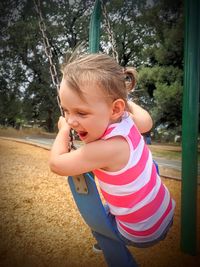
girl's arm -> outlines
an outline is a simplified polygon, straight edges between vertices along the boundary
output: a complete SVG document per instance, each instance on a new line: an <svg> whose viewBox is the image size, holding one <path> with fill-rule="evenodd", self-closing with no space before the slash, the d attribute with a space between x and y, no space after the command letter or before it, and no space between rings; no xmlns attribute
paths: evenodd
<svg viewBox="0 0 200 267"><path fill-rule="evenodd" d="M153 126L153 122L151 117L149 113L138 105L131 101L128 102L128 103L130 111L130 114L137 127L140 132L140 133L144 133L149 131L152 127Z"/></svg>
<svg viewBox="0 0 200 267"><path fill-rule="evenodd" d="M108 140L99 140L86 144L82 146L76 150L72 150L69 154L68 146L69 142L69 134L70 128L63 117L60 117L58 125L59 131L50 152L50 160L49 165L51 170L61 176L76 175L97 169L102 168L108 171L115 171L121 168L126 165L129 157L129 148L128 144L125 139L120 137L112 138ZM116 154L118 156L116 159ZM115 158L115 161L112 159Z"/></svg>
<svg viewBox="0 0 200 267"><path fill-rule="evenodd" d="M101 143L99 146L98 142L92 142L91 144L85 145L78 149L70 152L69 149L69 143L70 139L69 135L70 131L70 127L66 121L64 117L61 116L58 121L58 133L52 146L50 154L50 159L49 164L51 171L60 175L68 176L69 175L76 175L82 173L84 173L103 166L105 164L101 160L105 158L99 151L103 151L102 147L105 146ZM109 151L113 151L110 148ZM108 154L108 150L106 154Z"/></svg>

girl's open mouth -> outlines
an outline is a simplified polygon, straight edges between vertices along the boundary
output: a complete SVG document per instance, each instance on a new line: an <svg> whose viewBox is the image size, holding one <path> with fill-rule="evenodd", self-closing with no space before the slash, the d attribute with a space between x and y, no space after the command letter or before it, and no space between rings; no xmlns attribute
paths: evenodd
<svg viewBox="0 0 200 267"><path fill-rule="evenodd" d="M80 131L82 132L78 132L79 138L83 140L87 135L88 133L84 131Z"/></svg>

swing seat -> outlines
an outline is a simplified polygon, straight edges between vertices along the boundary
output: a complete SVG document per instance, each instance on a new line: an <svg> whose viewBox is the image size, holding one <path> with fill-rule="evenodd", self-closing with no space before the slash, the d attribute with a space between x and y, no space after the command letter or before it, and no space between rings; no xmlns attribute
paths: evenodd
<svg viewBox="0 0 200 267"><path fill-rule="evenodd" d="M69 175L68 180L71 191L77 206L83 218L90 228L94 231L93 235L97 240L100 247L101 247L104 254L104 257L108 265L108 266L123 267L125 266L130 267L138 267L137 263L129 251L123 243L123 241L118 237L113 228L110 221L107 216L105 209L100 198L100 196L95 183L93 173L90 172L73 177Z"/></svg>
<svg viewBox="0 0 200 267"><path fill-rule="evenodd" d="M121 241L115 233L109 220L106 213L105 209L100 198L100 196L95 183L93 173L86 173L76 176L69 176L68 181L73 197L78 208L83 218L90 228L94 231L103 235L116 241Z"/></svg>

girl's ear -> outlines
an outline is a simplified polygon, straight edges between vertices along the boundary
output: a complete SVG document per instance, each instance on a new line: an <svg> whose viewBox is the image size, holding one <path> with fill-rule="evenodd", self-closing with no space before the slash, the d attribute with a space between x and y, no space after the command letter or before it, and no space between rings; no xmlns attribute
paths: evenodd
<svg viewBox="0 0 200 267"><path fill-rule="evenodd" d="M115 100L112 104L112 114L111 116L113 120L117 120L118 119L124 114L125 108L125 103L123 99L119 99Z"/></svg>

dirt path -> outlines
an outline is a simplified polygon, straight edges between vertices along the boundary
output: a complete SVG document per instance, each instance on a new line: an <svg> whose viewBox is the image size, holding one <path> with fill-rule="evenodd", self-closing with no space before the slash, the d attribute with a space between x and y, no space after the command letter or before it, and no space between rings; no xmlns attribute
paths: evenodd
<svg viewBox="0 0 200 267"><path fill-rule="evenodd" d="M88 228L83 221L78 212L73 201L72 196L66 178L60 177L50 172L48 168L48 161L49 151L26 144L22 144L10 141L0 140L0 186L1 190L0 201L0 216L1 220L0 229L0 267L77 267L102 267L106 266L103 256L92 252L93 239ZM179 181L169 180L165 179L164 182L169 188L177 204L174 224L166 239L158 245L147 249L140 249L130 248L140 266L143 267L172 267L199 266L200 262L200 255L194 257L181 253L179 248L180 240L180 199L181 185Z"/></svg>

